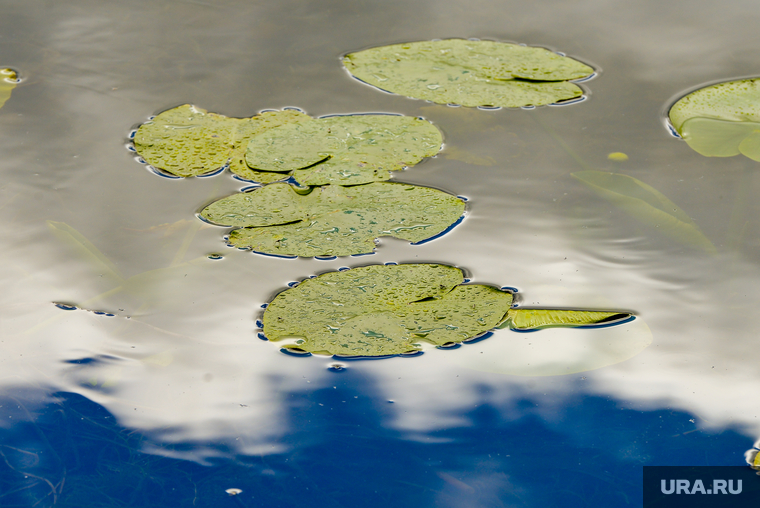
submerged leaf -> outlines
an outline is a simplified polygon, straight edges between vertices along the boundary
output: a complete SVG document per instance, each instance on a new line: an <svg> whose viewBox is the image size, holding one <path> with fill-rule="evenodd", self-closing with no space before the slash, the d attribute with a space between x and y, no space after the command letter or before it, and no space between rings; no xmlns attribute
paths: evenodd
<svg viewBox="0 0 760 508"><path fill-rule="evenodd" d="M297 123L284 125L253 136L248 145L246 159L248 167L262 171L292 173L294 178L303 185L321 185L330 184L353 185L390 179L390 172L419 163L423 158L433 156L440 150L443 140L440 131L428 121L413 117L390 115L348 115L313 119Z"/></svg>
<svg viewBox="0 0 760 508"><path fill-rule="evenodd" d="M230 170L245 178L266 182L280 180L282 176L269 173L262 176L246 167L243 155L248 138L267 129L290 123L311 119L303 113L292 110L266 112L251 118L232 118L213 113L191 105L183 105L164 112L139 127L134 138L135 149L152 166L177 176L186 177L201 175L212 172L229 164Z"/></svg>
<svg viewBox="0 0 760 508"><path fill-rule="evenodd" d="M459 198L435 189L399 183L378 182L370 184L347 187L332 185L314 188L305 195L289 184L276 183L245 193L239 193L214 202L201 211L201 216L214 224L241 228L231 232L229 240L231 245L269 254L306 257L321 256L341 256L372 252L375 246L373 239L384 236L391 236L416 243L442 233L460 218L464 210L464 202Z"/></svg>
<svg viewBox="0 0 760 508"><path fill-rule="evenodd" d="M450 266L434 264L409 264L405 265L376 265L329 273L305 280L295 287L281 292L267 307L263 317L264 333L269 340L293 339L284 347L313 353L352 356L378 356L398 354L421 349L420 341L439 346L463 342L496 327L525 328L555 327L559 326L572 327L622 319L631 315L611 312L511 309L513 294L489 286L465 284L461 270Z"/></svg>
<svg viewBox="0 0 760 508"><path fill-rule="evenodd" d="M459 39L415 42L378 47L345 55L343 63L356 78L386 91L441 104L452 103L467 106L490 106L513 107L548 104L580 97L583 91L577 86L566 81L586 77L594 72L592 68L573 59L557 54L545 49L491 41L475 41Z"/></svg>
<svg viewBox="0 0 760 508"><path fill-rule="evenodd" d="M675 103L668 113L673 126L692 149L705 156L716 157L729 157L741 153L754 160L760 161L760 78L721 83L700 89L685 96Z"/></svg>
<svg viewBox="0 0 760 508"><path fill-rule="evenodd" d="M420 349L419 340L438 345L460 342L478 335L496 326L504 317L512 302L512 294L488 286L464 285L462 271L452 266L429 264L410 264L406 265L373 265L340 272L330 272L304 282L279 294L267 308L263 316L264 332L269 340L300 339L298 343L285 346L310 352L348 356L378 356L398 354Z"/></svg>
<svg viewBox="0 0 760 508"><path fill-rule="evenodd" d="M626 313L595 311L562 310L558 309L539 309L511 308L507 314L507 319L504 324L513 329L524 330L563 326L586 326L626 319L632 316Z"/></svg>
<svg viewBox="0 0 760 508"><path fill-rule="evenodd" d="M638 220L656 228L662 233L671 237L682 243L705 250L710 253L715 253L716 249L710 240L703 234L692 220L683 210L654 188L628 175L590 170L572 173L572 176L589 186L602 197L608 200Z"/></svg>
<svg viewBox="0 0 760 508"><path fill-rule="evenodd" d="M0 109L10 97L12 91L15 87L18 81L16 73L10 69L0 69Z"/></svg>

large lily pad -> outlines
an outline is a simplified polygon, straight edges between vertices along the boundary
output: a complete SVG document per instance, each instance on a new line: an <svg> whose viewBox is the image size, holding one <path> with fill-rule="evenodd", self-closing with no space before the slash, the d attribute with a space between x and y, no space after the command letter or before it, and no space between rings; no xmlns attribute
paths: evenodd
<svg viewBox="0 0 760 508"><path fill-rule="evenodd" d="M567 81L587 77L594 72L592 68L575 60L544 49L491 41L476 41L456 39L397 44L373 48L346 55L343 61L347 69L357 78L386 91L441 104L452 103L467 106L490 106L513 107L550 104L579 97L583 94L581 88Z"/></svg>
<svg viewBox="0 0 760 508"><path fill-rule="evenodd" d="M282 179L282 174L254 172L245 165L244 154L248 140L254 135L268 129L288 123L295 123L311 119L306 114L293 110L266 112L251 118L232 118L210 112L192 105L183 105L164 112L139 127L134 138L135 149L147 162L156 168L180 177L198 176L215 171L228 165L231 171L245 178L266 183Z"/></svg>
<svg viewBox="0 0 760 508"><path fill-rule="evenodd" d="M428 121L413 117L390 115L349 115L345 116L335 116L282 125L253 136L248 145L246 160L248 167L261 171L292 173L295 180L304 185L321 185L330 184L353 185L390 179L390 172L419 163L423 158L435 155L440 149L443 141L440 131Z"/></svg>
<svg viewBox="0 0 760 508"><path fill-rule="evenodd" d="M457 197L435 189L399 183L378 182L370 184L347 187L332 185L313 188L304 192L286 183L274 183L246 193L239 193L214 202L201 211L201 217L214 224L241 228L231 232L229 239L230 245L276 255L312 257L317 256L342 256L372 252L375 246L373 239L384 236L391 236L416 243L442 233L460 218L464 210L464 202Z"/></svg>
<svg viewBox="0 0 760 508"><path fill-rule="evenodd" d="M514 295L489 286L465 284L461 270L450 266L435 264L409 264L405 265L375 265L324 274L302 282L297 286L280 293L267 308L263 317L264 334L270 340L294 339L285 348L315 353L348 356L379 356L399 354L421 349L420 341L440 346L464 341L484 333L508 319ZM563 311L553 311L557 322L552 324L545 314L541 316L541 326L574 326L602 321L617 313L589 313L582 318L573 310L574 318L562 317ZM538 321L528 316L527 328L535 328Z"/></svg>
<svg viewBox="0 0 760 508"><path fill-rule="evenodd" d="M716 157L730 157L740 153L760 163L760 78L727 82L703 88L685 96L675 103L668 114L673 126L692 149L705 156Z"/></svg>
<svg viewBox="0 0 760 508"><path fill-rule="evenodd" d="M16 73L10 69L0 69L0 109L10 97L12 91L15 87L18 81Z"/></svg>

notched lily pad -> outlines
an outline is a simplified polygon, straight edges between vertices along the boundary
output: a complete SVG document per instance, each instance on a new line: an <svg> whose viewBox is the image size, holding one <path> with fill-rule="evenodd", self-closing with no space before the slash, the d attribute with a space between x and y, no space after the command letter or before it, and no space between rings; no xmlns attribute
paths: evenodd
<svg viewBox="0 0 760 508"><path fill-rule="evenodd" d="M516 107L557 103L582 96L582 89L568 81L590 76L595 71L585 64L542 48L490 41L475 41L459 39L414 42L373 48L346 55L343 60L344 65L356 78L389 92L442 104L450 103L471 106Z"/></svg>
<svg viewBox="0 0 760 508"><path fill-rule="evenodd" d="M420 341L440 346L464 341L478 336L508 320L518 319L529 328L549 326L576 326L605 320L616 314L572 311L536 310L533 317L511 308L513 294L489 286L465 284L461 270L450 266L434 264L409 264L405 265L375 265L324 274L304 281L297 286L282 292L268 305L263 316L263 330L267 338L272 341L289 340L285 348L314 353L347 356L387 356L421 350Z"/></svg>
<svg viewBox="0 0 760 508"><path fill-rule="evenodd" d="M0 69L0 109L10 97L13 90L18 82L18 77L14 70L5 68L7 69Z"/></svg>
<svg viewBox="0 0 760 508"><path fill-rule="evenodd" d="M232 118L210 112L192 105L184 105L163 112L139 127L134 138L135 149L148 163L156 168L180 177L198 176L215 171L228 165L231 171L245 178L266 183L282 179L282 175L268 173L261 175L245 165L244 155L248 140L257 133L288 123L295 123L311 119L308 115L295 110L266 112L251 118Z"/></svg>
<svg viewBox="0 0 760 508"><path fill-rule="evenodd" d="M689 94L677 101L669 111L669 117L673 126L690 147L702 155L712 157L730 157L740 153L753 160L760 162L760 78L727 82L703 88Z"/></svg>
<svg viewBox="0 0 760 508"><path fill-rule="evenodd" d="M374 252L374 238L389 236L414 242L420 242L442 233L456 222L464 213L464 201L454 196L435 189L399 183L378 182L369 184L347 187L332 185L313 188L305 192L285 183L274 183L249 192L236 194L214 202L201 211L201 217L214 224L241 228L231 232L229 239L231 245L263 253L287 256L342 256Z"/></svg>
<svg viewBox="0 0 760 508"><path fill-rule="evenodd" d="M413 117L390 115L348 115L328 117L284 125L253 136L248 144L246 159L247 166L258 171L289 173L302 185L321 185L330 184L353 185L390 179L390 173L418 163L424 158L433 156L440 150L443 140L440 131L428 121Z"/></svg>

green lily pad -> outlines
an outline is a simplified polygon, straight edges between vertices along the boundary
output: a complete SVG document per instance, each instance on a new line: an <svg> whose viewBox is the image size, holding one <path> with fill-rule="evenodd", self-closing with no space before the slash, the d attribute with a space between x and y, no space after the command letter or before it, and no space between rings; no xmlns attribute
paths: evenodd
<svg viewBox="0 0 760 508"><path fill-rule="evenodd" d="M677 101L669 111L669 117L673 126L690 147L702 155L712 157L730 157L740 153L760 163L760 78L727 82L703 88L689 94Z"/></svg>
<svg viewBox="0 0 760 508"><path fill-rule="evenodd" d="M582 89L567 81L586 77L595 72L592 68L575 60L541 48L489 41L475 41L459 39L449 39L398 44L373 48L346 55L343 60L345 67L357 78L383 90L414 98L426 100L441 104L451 103L466 106L516 107L549 104L576 98L582 96Z"/></svg>
<svg viewBox="0 0 760 508"><path fill-rule="evenodd" d="M284 125L253 136L248 145L245 161L249 167L261 171L289 173L302 185L323 185L330 184L353 185L390 179L390 173L418 163L424 158L437 154L443 141L440 131L428 121L413 117L390 115L349 115L322 118Z"/></svg>
<svg viewBox="0 0 760 508"><path fill-rule="evenodd" d="M334 185L313 188L305 192L285 183L274 183L246 193L239 193L214 202L201 211L201 217L214 224L241 228L230 232L229 243L237 247L274 255L311 257L318 256L342 256L374 252L374 238L390 236L414 242L420 242L442 233L459 219L464 211L464 201L454 196L435 189L399 183L377 182L364 185L346 187Z"/></svg>
<svg viewBox="0 0 760 508"><path fill-rule="evenodd" d="M661 233L670 237L681 243L700 249L712 254L717 252L715 247L709 239L701 232L696 224L683 210L656 189L635 178L621 174L589 170L573 173L572 176L587 185L603 198L609 201L639 221L655 228Z"/></svg>
<svg viewBox="0 0 760 508"><path fill-rule="evenodd" d="M530 330L553 327L568 326L587 326L620 320L629 318L631 314L615 312L595 311L584 311L553 309L512 308L508 311L506 321L500 326L518 330Z"/></svg>
<svg viewBox="0 0 760 508"><path fill-rule="evenodd" d="M478 336L508 320L518 319L529 328L541 326L575 326L603 321L618 313L534 310L534 317L528 316L525 310L510 309L514 295L489 286L465 284L461 270L450 266L435 264L408 264L404 265L375 265L328 273L305 280L295 287L278 294L263 314L263 330L267 338L272 341L289 340L284 348L313 353L346 356L380 356L400 354L420 350L422 342L440 346L459 343Z"/></svg>
<svg viewBox="0 0 760 508"><path fill-rule="evenodd" d="M0 69L0 109L10 97L12 91L15 87L18 81L16 73L10 69Z"/></svg>
<svg viewBox="0 0 760 508"><path fill-rule="evenodd" d="M148 163L158 169L180 177L197 176L212 172L228 165L231 171L244 178L265 183L282 179L283 175L253 171L245 165L244 153L247 142L252 136L265 130L284 124L311 120L306 114L293 110L266 112L251 118L232 118L213 113L191 105L184 105L163 112L139 127L134 138L135 149Z"/></svg>

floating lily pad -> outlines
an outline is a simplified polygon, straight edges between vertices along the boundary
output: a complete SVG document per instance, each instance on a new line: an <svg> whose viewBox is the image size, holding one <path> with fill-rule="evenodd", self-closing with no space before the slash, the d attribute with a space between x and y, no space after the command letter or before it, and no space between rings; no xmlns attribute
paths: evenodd
<svg viewBox="0 0 760 508"><path fill-rule="evenodd" d="M18 81L16 73L10 69L0 69L0 109L10 97L12 91L15 87Z"/></svg>
<svg viewBox="0 0 760 508"><path fill-rule="evenodd" d="M500 326L518 330L529 330L565 326L583 326L600 324L629 318L630 314L615 312L593 311L582 311L554 309L543 309L513 308L508 311L506 321Z"/></svg>
<svg viewBox="0 0 760 508"><path fill-rule="evenodd" d="M670 110L669 117L673 126L692 149L705 156L716 157L730 157L740 153L760 163L760 78L721 83L700 89L680 99Z"/></svg>
<svg viewBox="0 0 760 508"><path fill-rule="evenodd" d="M452 103L467 106L486 106L515 107L549 104L581 97L582 89L567 81L586 77L595 72L592 68L575 60L544 49L500 42L448 39L397 44L373 48L346 55L343 60L345 67L358 79L389 92L442 104Z"/></svg>
<svg viewBox="0 0 760 508"><path fill-rule="evenodd" d="M274 183L249 192L236 194L214 202L201 211L201 217L214 224L241 228L231 232L229 239L231 245L264 253L287 256L342 256L373 252L375 245L373 239L384 236L391 236L413 242L418 242L440 234L455 223L463 214L464 202L457 197L435 189L399 183L379 182L370 184L347 187L332 185L317 187L304 191L284 183Z"/></svg>
<svg viewBox="0 0 760 508"><path fill-rule="evenodd" d="M266 112L251 118L232 118L213 113L191 105L183 105L164 112L139 127L134 138L135 149L147 162L156 168L180 177L197 176L212 172L228 165L231 171L245 178L266 183L282 179L282 175L270 173L260 174L245 166L244 153L248 141L253 135L283 124L311 120L306 114L293 110Z"/></svg>
<svg viewBox="0 0 760 508"><path fill-rule="evenodd" d="M413 117L390 115L350 115L321 118L288 124L254 135L249 142L246 157L248 167L261 171L291 173L298 182L304 185L321 185L330 184L353 185L390 179L390 172L419 163L423 158L433 156L440 150L443 140L440 131L428 121Z"/></svg>
<svg viewBox="0 0 760 508"><path fill-rule="evenodd" d="M269 340L295 339L286 348L315 353L348 356L379 356L399 354L421 349L420 341L440 346L471 339L497 326L508 318L513 298L512 294L489 286L465 284L461 270L450 266L434 264L409 264L405 265L375 265L324 274L302 282L297 286L282 292L268 305L263 317L263 330ZM617 313L588 313L582 317L575 311L549 311L555 314L540 315L541 326L574 326L602 321ZM526 323L533 329L538 321L528 315ZM562 312L575 313L569 320Z"/></svg>
<svg viewBox="0 0 760 508"><path fill-rule="evenodd" d="M594 190L597 194L606 199L639 221L655 228L661 233L670 237L681 243L700 249L712 254L716 253L716 248L712 243L700 230L694 221L679 207L656 189L635 178L622 174L588 170L572 173L573 177L579 180Z"/></svg>

